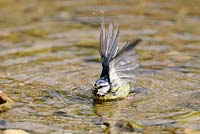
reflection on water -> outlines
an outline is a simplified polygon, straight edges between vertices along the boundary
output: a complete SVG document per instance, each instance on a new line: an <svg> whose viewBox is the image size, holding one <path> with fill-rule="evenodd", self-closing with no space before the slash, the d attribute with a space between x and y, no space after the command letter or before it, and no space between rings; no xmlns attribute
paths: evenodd
<svg viewBox="0 0 200 134"><path fill-rule="evenodd" d="M89 1L85 2L81 1L36 1L32 0L28 2L21 0L2 0L0 3L0 12L2 16L0 20L0 90L2 90L16 102L14 108L0 114L1 118L0 123L0 129L11 128L23 129L31 133L55 134L62 133L133 133L164 133L168 134L175 133L181 134L200 133L200 75L200 57L199 53L200 45L200 29L199 25L200 19L200 10L199 12L200 1L196 0L185 1L181 0L174 1L156 0L149 2L143 0L139 1ZM134 94L130 94L126 99L122 100L100 103L93 102L89 91L93 82L98 76L101 70L101 66L99 62L98 47L99 43L99 16L102 16L103 9L107 20L115 19L120 25L121 37L121 41L130 40L139 37L143 39L143 43L136 48L140 59L141 67L137 79L137 87L148 89L147 94L140 93Z"/></svg>

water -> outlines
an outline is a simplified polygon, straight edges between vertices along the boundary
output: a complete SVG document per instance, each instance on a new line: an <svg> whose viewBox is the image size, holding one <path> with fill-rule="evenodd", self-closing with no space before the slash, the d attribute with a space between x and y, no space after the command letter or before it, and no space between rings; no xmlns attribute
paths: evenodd
<svg viewBox="0 0 200 134"><path fill-rule="evenodd" d="M181 134L200 133L200 51L200 29L199 25L200 19L200 1L196 0L185 1L181 0L174 1L156 0L149 2L144 0L132 1L82 1L65 1L61 0L57 1L40 1L30 0L29 2L22 0L0 0L0 7L0 89L16 102L13 108L0 114L1 119L0 124L0 129L11 128L23 129L31 133L51 134L72 133L130 133L175 134ZM138 37L144 40L136 49L140 59L141 66L137 80L137 87L147 89L147 94L143 93L131 94L123 100L101 103L94 103L90 94L87 90L91 88L93 81L99 77L101 66L99 62L98 48L99 44L99 16L102 16L103 10L107 20L115 19L120 26L121 41L131 40Z"/></svg>

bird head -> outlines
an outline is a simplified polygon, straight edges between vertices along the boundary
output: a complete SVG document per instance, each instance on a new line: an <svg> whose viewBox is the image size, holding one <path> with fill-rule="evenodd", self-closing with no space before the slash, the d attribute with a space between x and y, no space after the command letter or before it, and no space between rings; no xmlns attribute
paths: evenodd
<svg viewBox="0 0 200 134"><path fill-rule="evenodd" d="M97 80L94 82L93 90L93 94L97 96L103 96L110 90L110 86L111 87L109 82L107 78L101 78Z"/></svg>

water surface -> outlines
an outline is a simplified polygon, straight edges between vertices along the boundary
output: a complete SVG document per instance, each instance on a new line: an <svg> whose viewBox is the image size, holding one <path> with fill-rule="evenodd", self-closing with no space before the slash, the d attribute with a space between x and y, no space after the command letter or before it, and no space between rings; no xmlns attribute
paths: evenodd
<svg viewBox="0 0 200 134"><path fill-rule="evenodd" d="M117 133L172 134L183 134L200 133L200 40L200 29L199 25L200 21L200 0L194 0L186 1L182 0L170 1L162 0L154 0L150 2L144 0L110 1L98 1L88 0L87 2L79 0L75 1L53 0L45 0L43 1L35 0L0 0L0 89L16 102L14 107L6 112L0 113L0 129L12 128L21 129L34 134L38 133L45 134L80 133ZM140 61L141 65L137 79L137 87L147 89L147 94L143 93L131 94L123 100L101 103L94 103L90 94L86 91L91 88L93 81L99 77L101 66L99 62L98 48L99 44L99 21L104 12L105 20L114 20L120 24L120 28L121 42L130 41L135 38L140 38L144 41L136 48Z"/></svg>

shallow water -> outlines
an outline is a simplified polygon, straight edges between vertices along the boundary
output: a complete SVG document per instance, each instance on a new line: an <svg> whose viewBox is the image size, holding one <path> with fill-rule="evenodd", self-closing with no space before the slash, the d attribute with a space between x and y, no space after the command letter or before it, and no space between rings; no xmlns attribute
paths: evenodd
<svg viewBox="0 0 200 134"><path fill-rule="evenodd" d="M0 113L0 129L14 128L23 129L31 133L51 134L74 133L120 133L169 134L183 134L200 133L200 29L199 25L200 21L200 0L194 0L186 1L182 0L170 1L162 0L155 0L148 2L144 0L132 1L95 1L89 0L86 2L80 1L46 0L42 1L32 0L27 1L23 0L0 0L0 7L0 89L16 102L14 107L6 112ZM92 85L93 81L99 77L101 66L99 62L98 48L99 42L99 20L105 10L106 21L114 19L120 26L121 41L131 40L135 38L142 38L143 41L136 49L139 56L141 65L137 79L137 87L147 89L147 93L143 93L131 94L123 100L100 103L94 103L88 91Z"/></svg>

